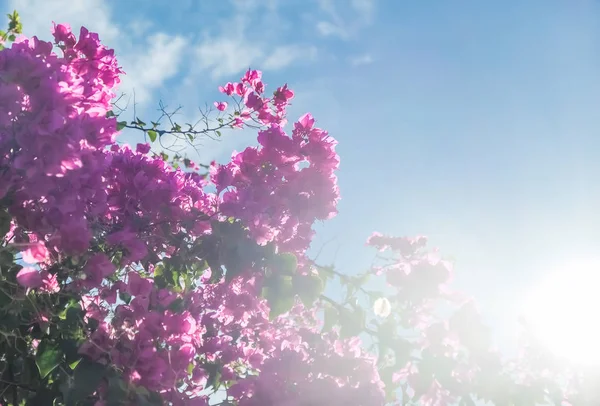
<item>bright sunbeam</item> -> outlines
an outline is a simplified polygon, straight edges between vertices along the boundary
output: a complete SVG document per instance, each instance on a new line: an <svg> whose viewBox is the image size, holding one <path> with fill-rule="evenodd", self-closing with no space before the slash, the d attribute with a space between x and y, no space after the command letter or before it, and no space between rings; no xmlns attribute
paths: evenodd
<svg viewBox="0 0 600 406"><path fill-rule="evenodd" d="M573 263L549 274L546 279L532 291L525 305L525 316L532 331L541 344L557 356L565 358L574 363L583 365L600 364L600 321L597 316L600 305L600 261L589 261Z"/></svg>

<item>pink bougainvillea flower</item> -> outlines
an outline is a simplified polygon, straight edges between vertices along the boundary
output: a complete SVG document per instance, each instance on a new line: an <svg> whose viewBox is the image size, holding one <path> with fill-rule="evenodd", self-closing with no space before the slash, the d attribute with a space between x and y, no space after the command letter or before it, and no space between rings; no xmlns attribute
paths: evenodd
<svg viewBox="0 0 600 406"><path fill-rule="evenodd" d="M49 256L49 252L45 245L43 241L38 241L30 244L28 248L22 254L23 261L29 264L35 264L41 262L43 262L47 260Z"/></svg>
<svg viewBox="0 0 600 406"><path fill-rule="evenodd" d="M151 149L150 144L146 143L138 143L136 147L136 152L143 154L147 154L150 150Z"/></svg>
<svg viewBox="0 0 600 406"><path fill-rule="evenodd" d="M215 107L220 111L224 111L226 110L228 106L227 102L214 102Z"/></svg>
<svg viewBox="0 0 600 406"><path fill-rule="evenodd" d="M84 268L84 272L91 283L98 284L105 278L111 275L115 272L116 268L107 256L103 254L94 254L87 262Z"/></svg>
<svg viewBox="0 0 600 406"><path fill-rule="evenodd" d="M61 290L59 286L57 278L55 274L52 274L45 270L40 273L42 279L41 290L48 293L55 293Z"/></svg>
<svg viewBox="0 0 600 406"><path fill-rule="evenodd" d="M219 86L219 91L228 95L229 96L231 96L235 91L235 84L229 82L224 86Z"/></svg>
<svg viewBox="0 0 600 406"><path fill-rule="evenodd" d="M42 274L37 270L29 267L25 267L19 271L16 277L18 283L22 286L26 288L37 288L41 286L43 282Z"/></svg>

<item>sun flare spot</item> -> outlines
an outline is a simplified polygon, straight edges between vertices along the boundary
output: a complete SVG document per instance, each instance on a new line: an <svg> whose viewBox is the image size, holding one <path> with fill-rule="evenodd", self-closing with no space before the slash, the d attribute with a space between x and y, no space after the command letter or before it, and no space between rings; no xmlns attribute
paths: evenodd
<svg viewBox="0 0 600 406"><path fill-rule="evenodd" d="M579 261L560 268L548 274L542 282L533 289L526 302L524 316L536 339L551 352L558 356L576 364L585 365L600 365L600 320L599 316L600 302L600 260L593 261Z"/></svg>

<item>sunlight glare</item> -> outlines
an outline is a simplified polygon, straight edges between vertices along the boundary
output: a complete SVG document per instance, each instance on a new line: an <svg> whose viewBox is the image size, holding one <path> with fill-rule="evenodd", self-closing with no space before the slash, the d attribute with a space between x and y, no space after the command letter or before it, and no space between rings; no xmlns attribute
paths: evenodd
<svg viewBox="0 0 600 406"><path fill-rule="evenodd" d="M598 309L600 309L600 261L581 261L562 267L556 271L550 273L530 294L524 309L527 322L533 333L542 345L557 356L563 357L572 362L581 365L600 364L600 324L598 318Z"/></svg>

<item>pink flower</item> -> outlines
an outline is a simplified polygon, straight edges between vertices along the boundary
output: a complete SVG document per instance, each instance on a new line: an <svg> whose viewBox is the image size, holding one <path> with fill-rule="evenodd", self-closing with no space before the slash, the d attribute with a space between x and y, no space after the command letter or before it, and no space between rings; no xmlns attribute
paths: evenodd
<svg viewBox="0 0 600 406"><path fill-rule="evenodd" d="M22 255L23 259L26 263L33 264L46 261L49 256L49 252L45 245L43 241L38 241L30 244L28 249L24 251Z"/></svg>
<svg viewBox="0 0 600 406"><path fill-rule="evenodd" d="M107 242L111 245L122 245L127 250L127 254L123 258L123 263L129 263L137 261L143 258L148 253L147 248L143 241L141 241L133 231L123 230L122 231L118 231L107 236ZM137 179L141 182L142 176L138 176L133 180ZM143 185L143 189L147 190L147 185ZM156 200L154 196L152 200Z"/></svg>
<svg viewBox="0 0 600 406"><path fill-rule="evenodd" d="M25 267L19 271L16 277L18 283L22 286L26 288L39 288L42 284L42 276L38 270L29 267Z"/></svg>
<svg viewBox="0 0 600 406"><path fill-rule="evenodd" d="M256 93L250 92L247 96L245 100L245 105L250 109L254 110L258 110L264 105L263 101L260 96L259 97Z"/></svg>
<svg viewBox="0 0 600 406"><path fill-rule="evenodd" d="M94 284L98 284L105 278L113 274L116 270L115 266L105 254L98 253L91 257L87 262L84 268L84 272L88 277L90 282Z"/></svg>
<svg viewBox="0 0 600 406"><path fill-rule="evenodd" d="M55 293L60 291L60 287L58 283L57 278L55 274L50 274L48 271L44 270L41 273L42 283L41 290L50 293Z"/></svg>
<svg viewBox="0 0 600 406"><path fill-rule="evenodd" d="M131 295L148 297L152 291L153 287L153 281L150 279L141 277L138 272L133 271L128 273L128 291Z"/></svg>
<svg viewBox="0 0 600 406"><path fill-rule="evenodd" d="M136 152L143 154L147 154L150 150L151 148L150 144L146 143L138 143L136 147Z"/></svg>
<svg viewBox="0 0 600 406"><path fill-rule="evenodd" d="M274 93L274 102L279 105L284 105L288 103L294 96L294 92L290 89L288 89L288 85L286 84L283 86L278 88Z"/></svg>
<svg viewBox="0 0 600 406"><path fill-rule="evenodd" d="M309 130L313 128L315 121L313 117L310 113L306 113L306 114L300 117L298 121L295 125L305 130Z"/></svg>
<svg viewBox="0 0 600 406"><path fill-rule="evenodd" d="M235 86L233 83L229 82L224 86L219 86L219 91L228 95L229 96L231 96L235 91Z"/></svg>
<svg viewBox="0 0 600 406"><path fill-rule="evenodd" d="M64 45L70 48L76 44L76 36L72 33L71 28L69 24L54 24L53 35L57 43L64 43Z"/></svg>
<svg viewBox="0 0 600 406"><path fill-rule="evenodd" d="M220 111L224 111L226 110L228 106L227 102L214 102L215 107Z"/></svg>

